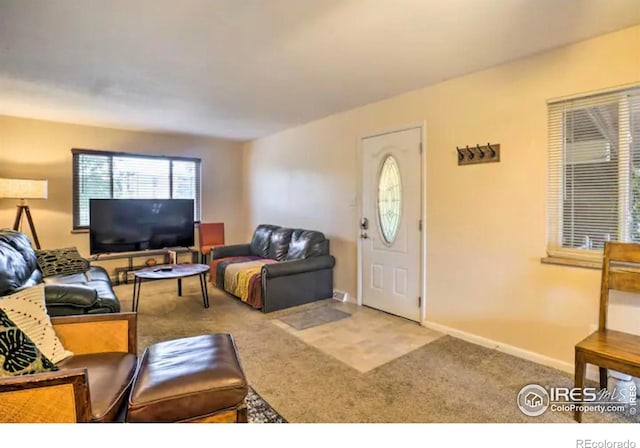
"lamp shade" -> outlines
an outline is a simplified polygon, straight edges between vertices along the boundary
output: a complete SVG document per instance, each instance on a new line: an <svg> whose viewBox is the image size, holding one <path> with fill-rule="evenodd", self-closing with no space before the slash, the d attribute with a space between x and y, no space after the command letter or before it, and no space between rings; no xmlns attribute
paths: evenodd
<svg viewBox="0 0 640 448"><path fill-rule="evenodd" d="M0 198L34 199L47 199L48 193L48 180L20 179L14 179L0 178Z"/></svg>

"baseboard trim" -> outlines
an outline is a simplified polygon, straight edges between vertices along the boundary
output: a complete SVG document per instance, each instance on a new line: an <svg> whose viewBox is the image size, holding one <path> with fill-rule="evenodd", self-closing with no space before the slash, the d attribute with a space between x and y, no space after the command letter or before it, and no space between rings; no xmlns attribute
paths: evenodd
<svg viewBox="0 0 640 448"><path fill-rule="evenodd" d="M570 363L553 358L515 346L507 344L481 336L461 330L434 322L425 320L421 323L425 327L457 338L478 345L549 367L574 375L574 365ZM587 378L598 382L599 375L598 370L595 366L589 365L587 368Z"/></svg>

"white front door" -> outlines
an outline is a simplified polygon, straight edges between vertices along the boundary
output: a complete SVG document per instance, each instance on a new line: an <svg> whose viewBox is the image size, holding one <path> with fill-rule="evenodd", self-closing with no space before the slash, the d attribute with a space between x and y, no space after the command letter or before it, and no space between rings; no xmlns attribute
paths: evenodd
<svg viewBox="0 0 640 448"><path fill-rule="evenodd" d="M360 265L362 304L415 321L420 321L421 245L421 128L413 128L382 135L364 138L362 142L362 215L360 223Z"/></svg>

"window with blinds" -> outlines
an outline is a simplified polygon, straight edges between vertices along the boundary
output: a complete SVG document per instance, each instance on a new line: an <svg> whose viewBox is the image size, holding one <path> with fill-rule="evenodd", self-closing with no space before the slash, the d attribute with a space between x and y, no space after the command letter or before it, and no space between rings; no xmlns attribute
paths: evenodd
<svg viewBox="0 0 640 448"><path fill-rule="evenodd" d="M548 189L548 256L594 260L601 258L604 241L640 242L640 87L569 100L549 103L549 166Z"/></svg>
<svg viewBox="0 0 640 448"><path fill-rule="evenodd" d="M89 227L89 199L194 199L194 220L199 223L200 217L200 159L191 158L139 155L90 150L73 149L73 211L74 229L81 229Z"/></svg>

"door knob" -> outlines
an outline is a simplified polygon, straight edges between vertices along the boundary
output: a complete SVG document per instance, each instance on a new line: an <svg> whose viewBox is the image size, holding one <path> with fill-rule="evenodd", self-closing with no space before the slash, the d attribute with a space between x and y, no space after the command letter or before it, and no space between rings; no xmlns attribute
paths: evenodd
<svg viewBox="0 0 640 448"><path fill-rule="evenodd" d="M366 233L362 233L361 236L362 239L367 239L369 238L367 233L365 232Z"/></svg>

